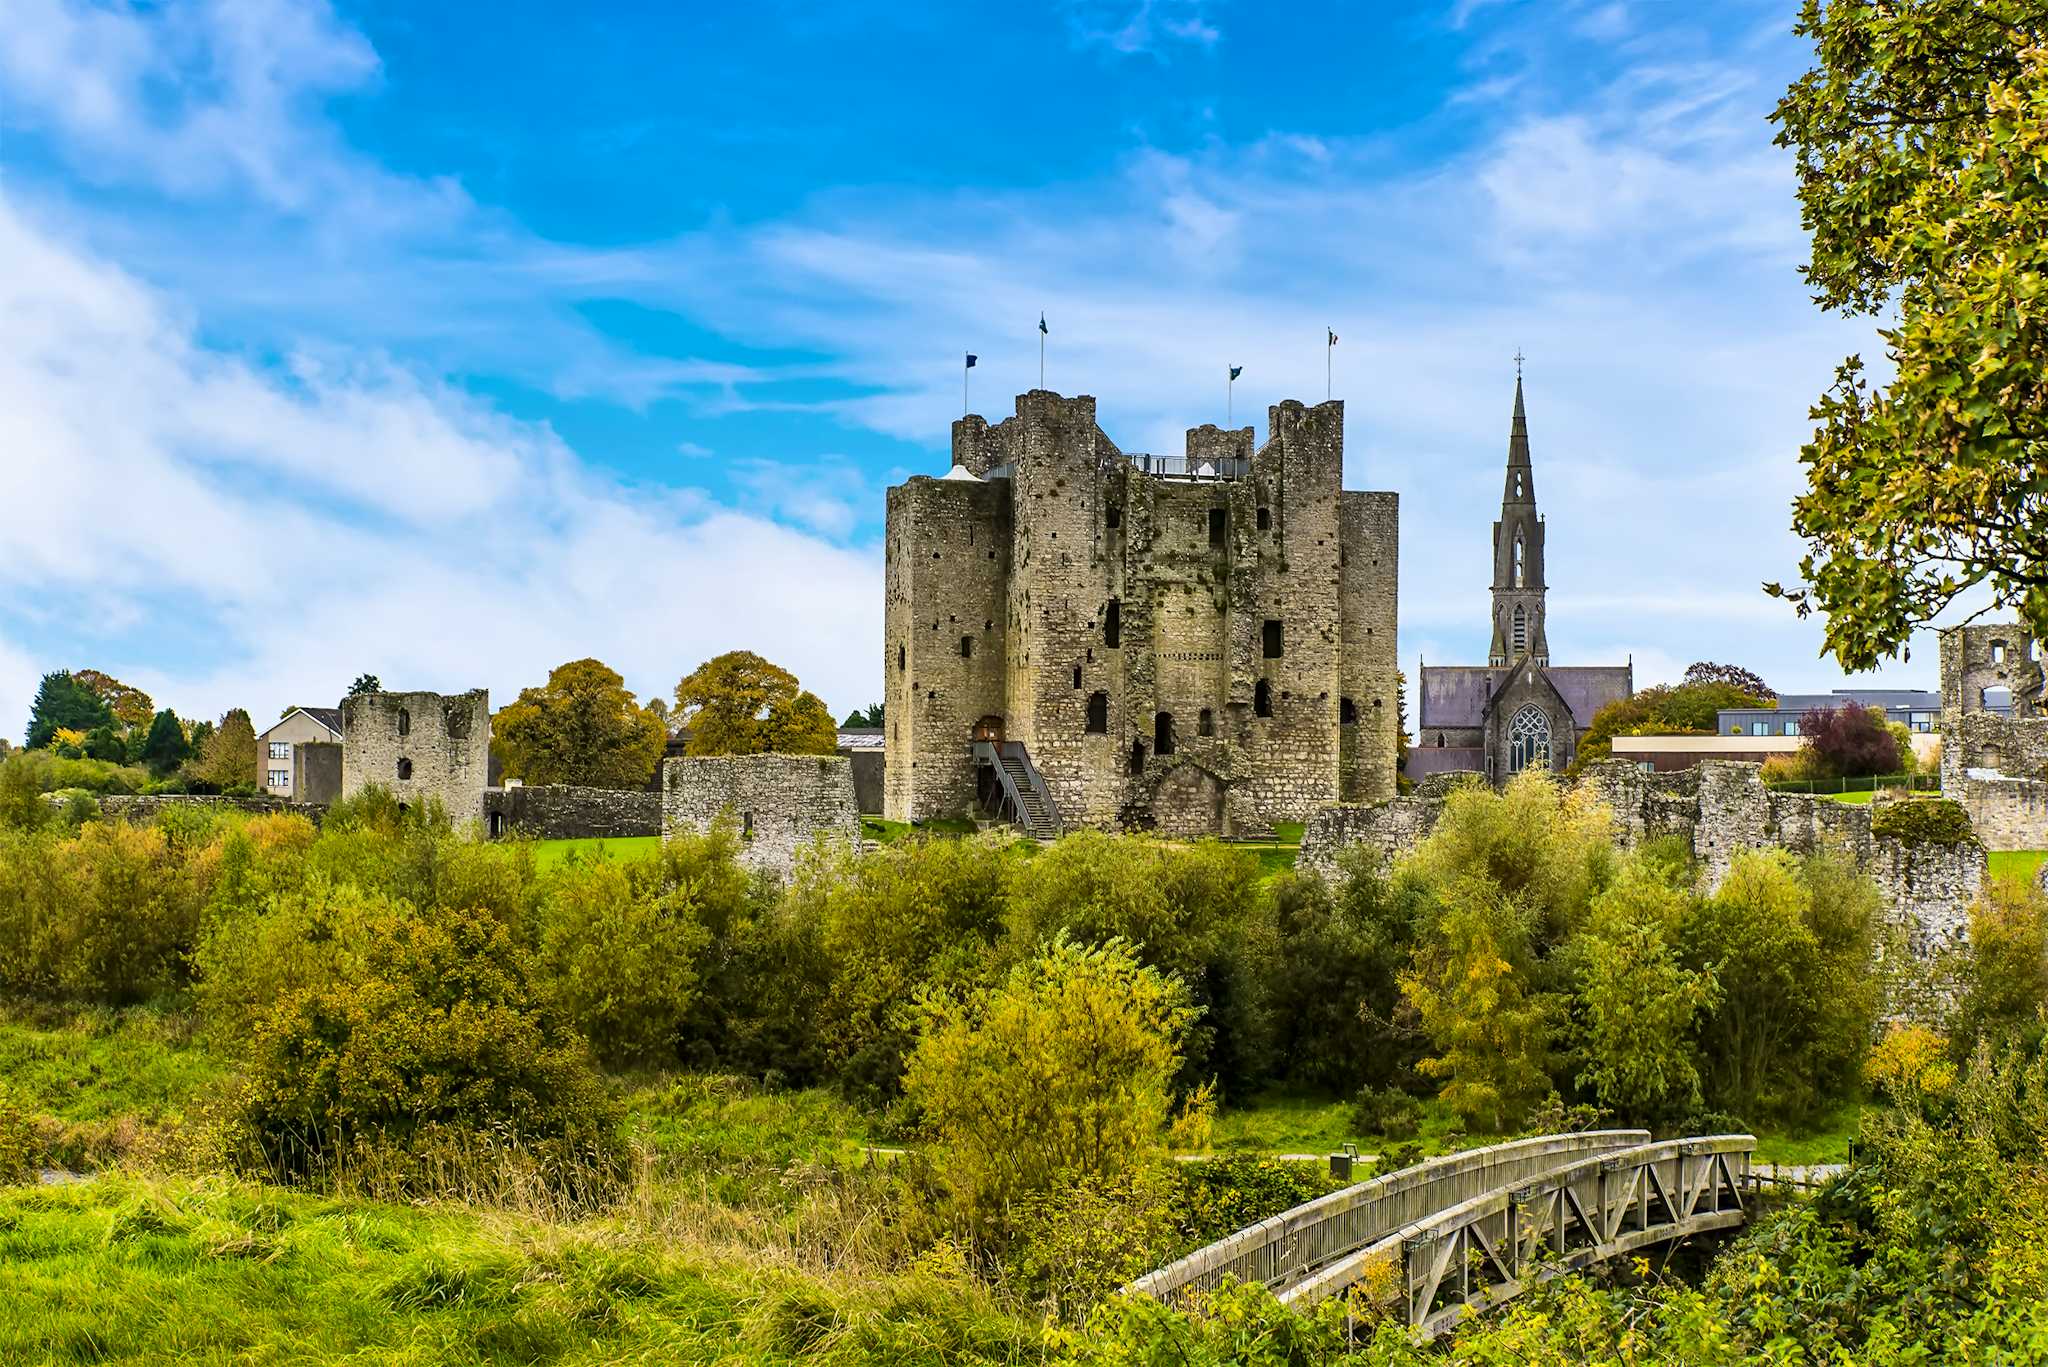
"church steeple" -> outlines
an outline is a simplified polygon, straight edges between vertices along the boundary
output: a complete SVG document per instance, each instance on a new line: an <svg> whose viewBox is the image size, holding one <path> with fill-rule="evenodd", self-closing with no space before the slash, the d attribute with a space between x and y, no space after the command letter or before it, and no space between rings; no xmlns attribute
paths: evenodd
<svg viewBox="0 0 2048 1367"><path fill-rule="evenodd" d="M1529 655L1539 665L1548 665L1548 651L1544 623L1546 590L1543 566L1543 523L1537 510L1520 366L1522 358L1518 354L1516 385L1500 518L1494 525L1494 564L1492 594L1493 631L1488 663L1501 668Z"/></svg>

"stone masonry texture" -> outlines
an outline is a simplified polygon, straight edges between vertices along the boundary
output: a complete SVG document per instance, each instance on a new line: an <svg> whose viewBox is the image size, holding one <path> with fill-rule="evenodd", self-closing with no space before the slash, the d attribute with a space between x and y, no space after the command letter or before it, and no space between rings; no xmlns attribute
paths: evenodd
<svg viewBox="0 0 2048 1367"><path fill-rule="evenodd" d="M2048 716L2042 716L2043 671L2037 645L2030 633L2016 623L1988 623L1948 629L1941 633L1942 736L1941 779L1944 792L1962 803L1981 839L1990 850L2048 849ZM1986 710L1986 691L1997 687L2008 690L2010 717Z"/></svg>
<svg viewBox="0 0 2048 1367"><path fill-rule="evenodd" d="M382 692L349 696L342 703L343 736L342 792L351 797L372 783L386 787L404 804L438 798L450 818L458 823L481 819L488 776L491 721L487 690L479 689L451 696L424 692Z"/></svg>
<svg viewBox="0 0 2048 1367"><path fill-rule="evenodd" d="M540 839L572 839L646 837L661 834L661 795L658 791L606 789L569 785L517 785L487 790L483 798L486 822L491 836L518 834Z"/></svg>
<svg viewBox="0 0 2048 1367"><path fill-rule="evenodd" d="M1253 429L1192 428L1169 474L1123 453L1096 424L1094 399L1038 390L1017 397L1014 415L994 425L973 414L953 424L953 462L974 479L916 477L888 491L885 628L887 751L883 814L898 821L974 814L980 797L970 741L977 734L1024 744L1069 828L1150 829L1178 836L1257 833L1336 801L1390 798L1395 788L1398 540L1396 495L1343 491L1343 404L1286 402L1269 408L1267 442L1255 449Z"/></svg>
<svg viewBox="0 0 2048 1367"><path fill-rule="evenodd" d="M758 755L666 759L662 766L661 814L664 841L683 831L702 833L724 816L740 840L740 863L785 877L794 868L799 852L823 840L861 848L860 824L850 762L842 756Z"/></svg>

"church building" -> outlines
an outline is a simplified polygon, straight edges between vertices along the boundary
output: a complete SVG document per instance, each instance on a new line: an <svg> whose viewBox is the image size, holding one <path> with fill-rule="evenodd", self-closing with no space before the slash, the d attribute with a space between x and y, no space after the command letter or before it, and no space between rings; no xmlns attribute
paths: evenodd
<svg viewBox="0 0 2048 1367"><path fill-rule="evenodd" d="M1538 512L1521 380L1518 374L1500 519L1493 526L1490 655L1486 666L1421 666L1417 739L1405 771L1411 779L1451 771L1478 771L1497 783L1534 764L1561 771L1571 763L1578 744L1599 708L1633 693L1632 666L1552 666L1546 632L1545 523Z"/></svg>

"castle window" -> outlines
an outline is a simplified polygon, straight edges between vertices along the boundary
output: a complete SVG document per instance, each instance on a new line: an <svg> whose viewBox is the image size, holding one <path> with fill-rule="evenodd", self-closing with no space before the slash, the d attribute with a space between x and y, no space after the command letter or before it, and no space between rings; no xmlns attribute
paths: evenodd
<svg viewBox="0 0 2048 1367"><path fill-rule="evenodd" d="M1085 729L1088 734L1106 734L1108 729L1108 702L1106 692L1097 691L1090 694L1087 704Z"/></svg>
<svg viewBox="0 0 2048 1367"><path fill-rule="evenodd" d="M753 837L754 813L748 810L742 814L742 840L750 842Z"/></svg>
<svg viewBox="0 0 2048 1367"><path fill-rule="evenodd" d="M904 645L899 644L898 655L898 662L899 672L903 671L907 669L907 651Z"/></svg>
<svg viewBox="0 0 2048 1367"><path fill-rule="evenodd" d="M1508 752L1508 770L1510 774L1519 773L1525 768L1539 765L1547 767L1549 763L1551 732L1547 715L1533 703L1522 707L1511 719L1507 730Z"/></svg>
<svg viewBox="0 0 2048 1367"><path fill-rule="evenodd" d="M1525 546L1522 534L1518 529L1513 548L1512 577L1512 586L1516 588L1525 587Z"/></svg>
<svg viewBox="0 0 2048 1367"><path fill-rule="evenodd" d="M1445 748L1446 742L1446 738L1444 734L1439 732L1435 741L1436 748L1440 749Z"/></svg>
<svg viewBox="0 0 2048 1367"><path fill-rule="evenodd" d="M1261 505L1256 511L1256 528L1261 531L1269 530L1271 523L1270 508Z"/></svg>
<svg viewBox="0 0 2048 1367"><path fill-rule="evenodd" d="M2006 653L2006 644L2002 641L1994 641L1991 646L1991 663L1995 665L2001 665L2005 663Z"/></svg>
<svg viewBox="0 0 2048 1367"><path fill-rule="evenodd" d="M1129 771L1132 776L1141 775L1144 771L1146 760L1146 751L1143 741L1134 741L1131 750L1129 760Z"/></svg>
<svg viewBox="0 0 2048 1367"><path fill-rule="evenodd" d="M1073 669L1072 674L1072 685L1075 690L1079 690L1082 685L1082 668L1077 664Z"/></svg>
<svg viewBox="0 0 2048 1367"><path fill-rule="evenodd" d="M1254 697L1254 714L1259 717L1272 717L1272 693L1270 681L1260 679L1256 685Z"/></svg>
<svg viewBox="0 0 2048 1367"><path fill-rule="evenodd" d="M1205 708L1200 710L1198 717L1198 736L1209 737L1214 735L1214 725L1213 712L1209 709Z"/></svg>
<svg viewBox="0 0 2048 1367"><path fill-rule="evenodd" d="M962 658L971 658L973 651L973 638L969 635L961 635L960 640L960 654Z"/></svg>
<svg viewBox="0 0 2048 1367"><path fill-rule="evenodd" d="M1213 508L1208 511L1208 541L1212 548L1224 547L1227 527L1227 509Z"/></svg>
<svg viewBox="0 0 2048 1367"><path fill-rule="evenodd" d="M451 739L467 739L470 728L470 714L467 708L448 709L444 714L446 723L447 733Z"/></svg>
<svg viewBox="0 0 2048 1367"><path fill-rule="evenodd" d="M1348 697L1340 698L1340 723L1346 725L1356 724L1358 720L1358 710L1354 700Z"/></svg>
<svg viewBox="0 0 2048 1367"><path fill-rule="evenodd" d="M1525 610L1520 604L1513 609L1512 624L1512 645L1515 652L1521 653L1527 650L1527 620Z"/></svg>
<svg viewBox="0 0 2048 1367"><path fill-rule="evenodd" d="M1262 637L1263 657L1269 659L1283 658L1284 653L1283 623L1277 619L1265 619L1262 628Z"/></svg>
<svg viewBox="0 0 2048 1367"><path fill-rule="evenodd" d="M412 761L405 757L400 757L396 764L396 778L401 781L408 781L412 778L413 768Z"/></svg>
<svg viewBox="0 0 2048 1367"><path fill-rule="evenodd" d="M1104 641L1106 648L1120 648L1120 603L1116 598L1108 601L1104 619Z"/></svg>
<svg viewBox="0 0 2048 1367"><path fill-rule="evenodd" d="M1105 521L1107 529L1114 530L1119 529L1121 522L1121 510L1119 506L1112 504L1105 509Z"/></svg>
<svg viewBox="0 0 2048 1367"><path fill-rule="evenodd" d="M402 737L409 735L410 727L410 719L409 710L402 708L398 711L397 724L398 735Z"/></svg>
<svg viewBox="0 0 2048 1367"><path fill-rule="evenodd" d="M1175 746L1173 714L1161 711L1155 715L1155 731L1154 750L1160 757L1174 753Z"/></svg>

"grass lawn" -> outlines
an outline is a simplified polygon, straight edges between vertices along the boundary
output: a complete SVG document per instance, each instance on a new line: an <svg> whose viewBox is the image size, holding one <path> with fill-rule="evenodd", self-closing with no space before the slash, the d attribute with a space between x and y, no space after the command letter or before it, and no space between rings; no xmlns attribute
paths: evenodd
<svg viewBox="0 0 2048 1367"><path fill-rule="evenodd" d="M1362 1153L1384 1153L1411 1143L1418 1146L1427 1157L1494 1141L1491 1137L1468 1138L1457 1118L1433 1098L1423 1101L1420 1133L1404 1139L1356 1130L1350 1101L1269 1092L1243 1107L1226 1110L1217 1117L1210 1142L1217 1152L1308 1153L1322 1155L1334 1152L1347 1142L1355 1144Z"/></svg>
<svg viewBox="0 0 2048 1367"><path fill-rule="evenodd" d="M15 1008L0 1012L0 1093L29 1115L34 1137L33 1161L76 1171L89 1171L151 1149L153 1142L188 1118L226 1069L193 1038L194 1020L188 1012L142 1006L123 1009L29 1010Z"/></svg>
<svg viewBox="0 0 2048 1367"><path fill-rule="evenodd" d="M1875 793L1867 791L1858 791L1825 795L1832 801L1850 805L1868 805L1872 803Z"/></svg>
<svg viewBox="0 0 2048 1367"><path fill-rule="evenodd" d="M633 837L565 839L536 841L534 847L536 868L546 869L561 862L572 852L581 851L599 853L611 858L635 858L659 852L660 836L637 836Z"/></svg>
<svg viewBox="0 0 2048 1367"><path fill-rule="evenodd" d="M1760 1162L1796 1165L1842 1163L1848 1160L1850 1142L1857 1136L1865 1106L1849 1102L1824 1117L1812 1130L1796 1132L1760 1128L1756 1131L1757 1145L1754 1157Z"/></svg>
<svg viewBox="0 0 2048 1367"><path fill-rule="evenodd" d="M1988 853L1989 871L1994 877L2020 878L2028 881L2033 878L2044 861L2048 861L2048 851L1995 851Z"/></svg>

